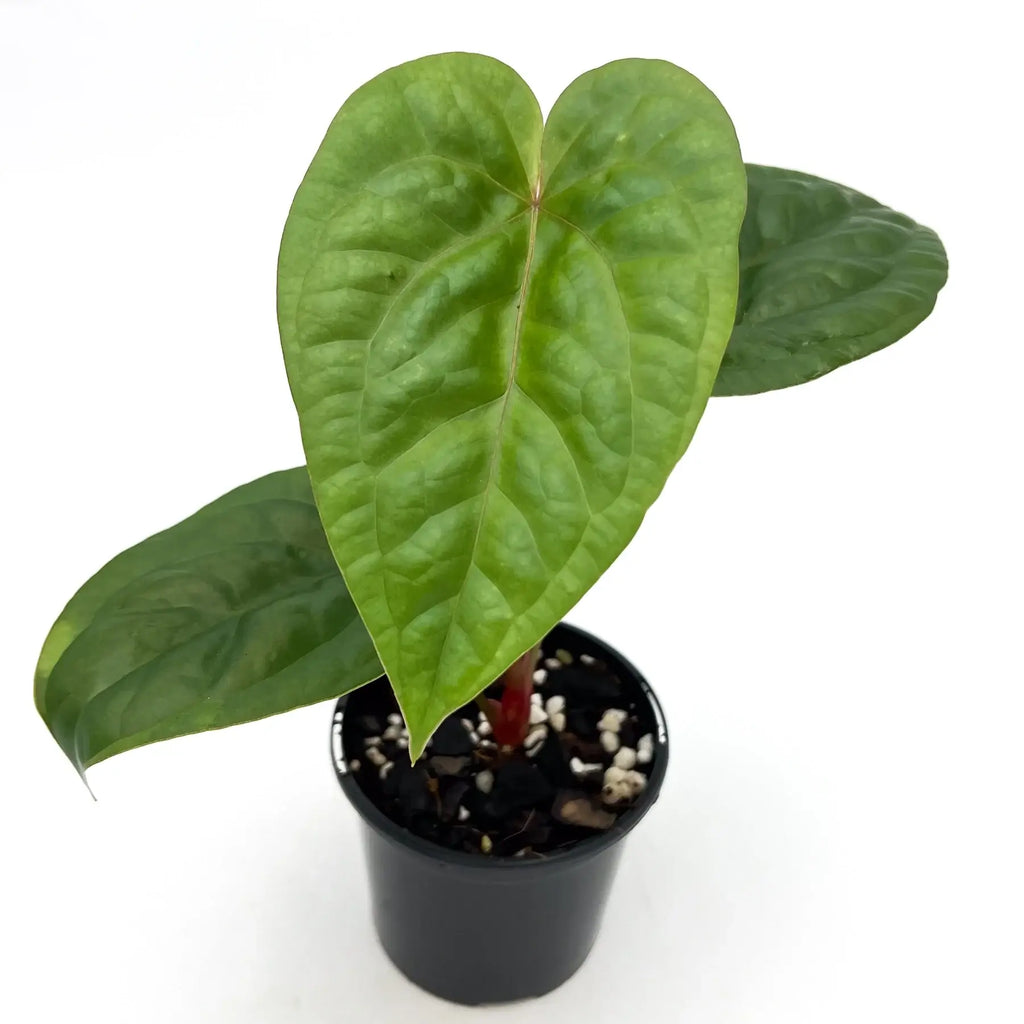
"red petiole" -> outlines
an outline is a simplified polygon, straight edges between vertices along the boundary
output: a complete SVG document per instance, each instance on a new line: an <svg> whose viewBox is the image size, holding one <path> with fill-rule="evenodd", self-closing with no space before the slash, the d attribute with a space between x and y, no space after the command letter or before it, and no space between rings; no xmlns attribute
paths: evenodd
<svg viewBox="0 0 1024 1024"><path fill-rule="evenodd" d="M539 646L522 654L505 672L499 680L504 686L501 701L480 696L476 699L491 724L495 741L501 746L516 747L522 744L529 730L530 708L533 689L533 674L540 656Z"/></svg>

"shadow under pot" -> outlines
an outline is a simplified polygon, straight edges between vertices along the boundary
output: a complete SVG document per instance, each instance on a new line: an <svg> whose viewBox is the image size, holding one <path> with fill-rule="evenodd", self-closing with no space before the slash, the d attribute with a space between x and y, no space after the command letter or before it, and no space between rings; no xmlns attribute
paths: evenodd
<svg viewBox="0 0 1024 1024"><path fill-rule="evenodd" d="M563 622L544 639L535 682L531 737L515 754L499 751L476 704L466 705L443 722L416 765L409 764L407 735L387 678L381 678L339 699L332 728L332 754L340 786L361 817L375 929L388 958L415 984L444 999L463 1004L499 1003L544 995L568 979L584 962L596 938L625 838L656 800L667 768L668 740L661 708L647 682L633 666L606 643Z"/></svg>

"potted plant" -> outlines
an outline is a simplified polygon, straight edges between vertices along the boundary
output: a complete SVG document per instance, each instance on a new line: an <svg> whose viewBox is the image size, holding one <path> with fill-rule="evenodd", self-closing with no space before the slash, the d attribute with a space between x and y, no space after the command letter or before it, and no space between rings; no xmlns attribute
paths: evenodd
<svg viewBox="0 0 1024 1024"><path fill-rule="evenodd" d="M936 234L851 189L804 174L743 163L730 119L714 96L690 74L664 61L621 60L581 76L560 96L545 123L531 91L509 67L484 56L458 53L427 57L383 72L344 103L300 185L284 230L279 267L279 329L308 464L235 488L177 525L119 554L75 593L44 642L34 688L39 713L79 772L119 752L165 738L232 725L340 695L332 726L332 752L341 787L365 821L376 928L391 959L420 985L457 1002L491 1002L539 994L562 982L587 956L624 837L655 800L667 766L668 733L650 686L620 653L560 620L625 547L687 446L710 396L750 394L806 382L898 340L927 316L946 277L946 257Z"/></svg>

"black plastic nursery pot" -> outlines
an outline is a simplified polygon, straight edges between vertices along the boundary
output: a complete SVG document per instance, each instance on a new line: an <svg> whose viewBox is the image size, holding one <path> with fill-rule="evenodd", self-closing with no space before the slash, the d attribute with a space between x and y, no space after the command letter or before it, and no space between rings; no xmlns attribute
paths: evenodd
<svg viewBox="0 0 1024 1024"><path fill-rule="evenodd" d="M563 622L546 637L543 647L601 660L630 691L653 730L654 750L646 788L608 831L594 832L566 847L534 859L494 856L449 849L423 838L392 820L370 799L348 766L359 751L345 749L356 746L346 725L346 707L356 712L359 690L339 699L332 728L332 755L341 788L362 818L374 924L385 953L404 975L420 987L446 1000L471 1005L507 1002L546 994L564 982L583 964L596 938L625 839L658 797L667 766L668 740L663 714L651 687L632 664L602 641Z"/></svg>

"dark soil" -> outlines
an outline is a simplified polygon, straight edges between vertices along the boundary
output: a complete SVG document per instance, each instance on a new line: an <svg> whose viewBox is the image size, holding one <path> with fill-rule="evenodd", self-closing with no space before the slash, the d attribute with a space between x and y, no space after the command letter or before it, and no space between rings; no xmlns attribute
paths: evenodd
<svg viewBox="0 0 1024 1024"><path fill-rule="evenodd" d="M656 722L638 684L630 675L598 660L599 651L588 651L582 638L574 650L544 648L539 665L547 676L534 687L543 708L552 697L565 698L564 723L555 714L532 728L546 727L526 749L499 749L488 734L477 705L467 704L440 725L417 764L410 764L404 725L397 716L398 707L386 677L357 690L348 698L343 721L343 744L351 773L370 800L395 822L422 837L447 848L501 857L543 857L607 829L639 798L654 760L648 760L606 774L616 756L603 745L599 723L610 708L625 713L617 734L620 745L629 749L620 756L620 763L629 763L629 753L650 744L657 758ZM486 695L499 698L502 687L493 685ZM579 762L593 767L584 773Z"/></svg>

